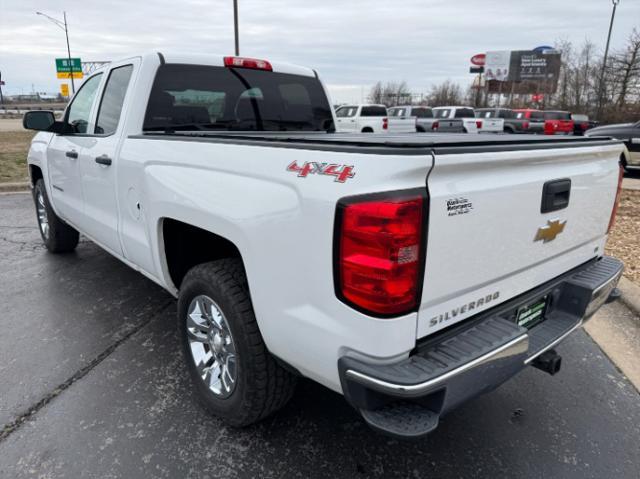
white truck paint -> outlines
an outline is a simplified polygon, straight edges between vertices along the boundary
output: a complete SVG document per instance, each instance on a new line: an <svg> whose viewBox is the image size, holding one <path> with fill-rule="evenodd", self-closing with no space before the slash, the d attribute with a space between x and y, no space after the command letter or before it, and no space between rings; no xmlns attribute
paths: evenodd
<svg viewBox="0 0 640 479"><path fill-rule="evenodd" d="M369 133L383 133L388 131L388 118L386 106L382 105L367 104L361 105L347 105L338 107L335 114L336 120L336 130L339 132L345 132L352 133L356 132Z"/></svg>
<svg viewBox="0 0 640 479"><path fill-rule="evenodd" d="M187 67L204 68L212 83L228 68L243 74L246 70L227 65L220 56L147 54L118 61L89 77L71 102L65 119L81 110L87 115L83 133L38 133L27 156L33 183L41 176L54 214L177 297L183 293L174 270L163 227L172 220L222 238L235 246L242 262L259 331L268 351L292 369L340 393L345 393L338 365L341 358L354 358L375 366L406 361L421 340L528 291L603 255L619 174L618 161L624 147L618 142L538 138L539 148L519 148L519 137L483 139L452 135L365 135L296 131L304 128L302 105L286 104L288 117L265 132L225 130L219 98L232 101L230 92L201 91L189 101L210 102L208 113L197 110L181 96L193 91ZM416 306L384 319L339 298L334 262L341 230L336 223L337 211L348 207L345 198L376 201L399 191L416 193L425 210L417 227L427 247L421 258L417 245L397 253L398 265L417 263ZM130 80L119 87L123 96L121 113L111 134L95 133L108 82L120 68L130 68ZM560 211L540 214L541 195L545 182L562 178L571 179L570 203ZM272 70L261 73L263 81L283 77L279 86L317 81L313 69L271 62ZM243 86L229 109L242 127L241 109L268 100L266 88ZM165 110L150 114L156 99L169 100L165 93L172 92L171 114L190 121L146 128L168 117ZM533 241L537 231L555 219L566 222L564 232L553 241ZM177 85L158 92L159 71L172 72L180 78L167 77ZM79 106L83 89L94 87L96 94ZM476 118L461 118L472 132ZM191 121L203 112L208 121ZM295 98L305 97L297 86ZM108 157L112 164L97 162ZM452 106L449 117L457 118Z"/></svg>

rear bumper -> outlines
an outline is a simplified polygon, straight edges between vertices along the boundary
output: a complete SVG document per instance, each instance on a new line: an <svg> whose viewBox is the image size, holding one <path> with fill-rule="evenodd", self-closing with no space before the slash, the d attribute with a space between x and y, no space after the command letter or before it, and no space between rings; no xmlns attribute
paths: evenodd
<svg viewBox="0 0 640 479"><path fill-rule="evenodd" d="M374 428L392 435L406 437L420 437L436 428L440 416L473 397L492 390L517 373L560 342L592 316L605 302L616 285L622 273L623 265L618 259L604 257L579 267L537 288L425 340L419 344L408 358L398 363L387 365L373 365L351 357L342 357L338 363L343 392L347 400L362 413L365 420ZM517 325L515 319L518 309L546 296L548 298L544 321L530 329Z"/></svg>

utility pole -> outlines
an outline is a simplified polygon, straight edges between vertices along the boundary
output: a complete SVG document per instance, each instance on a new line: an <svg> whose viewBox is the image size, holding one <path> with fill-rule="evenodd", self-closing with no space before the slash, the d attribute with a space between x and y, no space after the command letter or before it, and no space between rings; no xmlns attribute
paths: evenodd
<svg viewBox="0 0 640 479"><path fill-rule="evenodd" d="M2 91L2 86L3 84L2 79L2 75L0 71L0 105L3 105L4 103Z"/></svg>
<svg viewBox="0 0 640 479"><path fill-rule="evenodd" d="M63 17L64 21L61 21L54 18L41 12L36 12L37 15L40 15L50 20L57 26L65 31L67 51L68 56L69 68L69 75L71 82L72 89L72 93L75 93L75 88L73 74L73 66L71 60L70 48L68 32L68 27L66 17L66 11L63 11Z"/></svg>
<svg viewBox="0 0 640 479"><path fill-rule="evenodd" d="M234 23L235 45L235 55L238 56L240 55L239 44L238 17L238 0L234 0Z"/></svg>
<svg viewBox="0 0 640 479"><path fill-rule="evenodd" d="M603 60L603 62L600 76L598 97L597 118L599 121L602 110L602 107L604 91L604 77L607 63L610 40L612 32L612 28L616 11L617 6L620 2L620 0L612 0L613 7L610 22L607 39Z"/></svg>

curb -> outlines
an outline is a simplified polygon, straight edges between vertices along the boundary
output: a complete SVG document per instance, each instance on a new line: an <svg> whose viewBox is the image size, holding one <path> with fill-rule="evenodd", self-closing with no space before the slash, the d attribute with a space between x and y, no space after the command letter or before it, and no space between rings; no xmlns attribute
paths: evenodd
<svg viewBox="0 0 640 479"><path fill-rule="evenodd" d="M18 192L22 192L30 190L30 182L16 182L14 183L0 183L0 193Z"/></svg>
<svg viewBox="0 0 640 479"><path fill-rule="evenodd" d="M628 279L623 276L618 284L618 287L622 293L620 301L624 304L636 314L640 316L640 287Z"/></svg>

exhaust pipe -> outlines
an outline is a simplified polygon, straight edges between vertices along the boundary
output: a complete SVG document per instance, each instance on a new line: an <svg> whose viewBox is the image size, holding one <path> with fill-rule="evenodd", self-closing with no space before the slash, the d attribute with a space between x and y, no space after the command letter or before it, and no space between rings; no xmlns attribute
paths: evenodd
<svg viewBox="0 0 640 479"><path fill-rule="evenodd" d="M532 361L531 365L551 375L555 375L560 370L561 366L562 358L557 353L554 349L550 349L542 354Z"/></svg>

